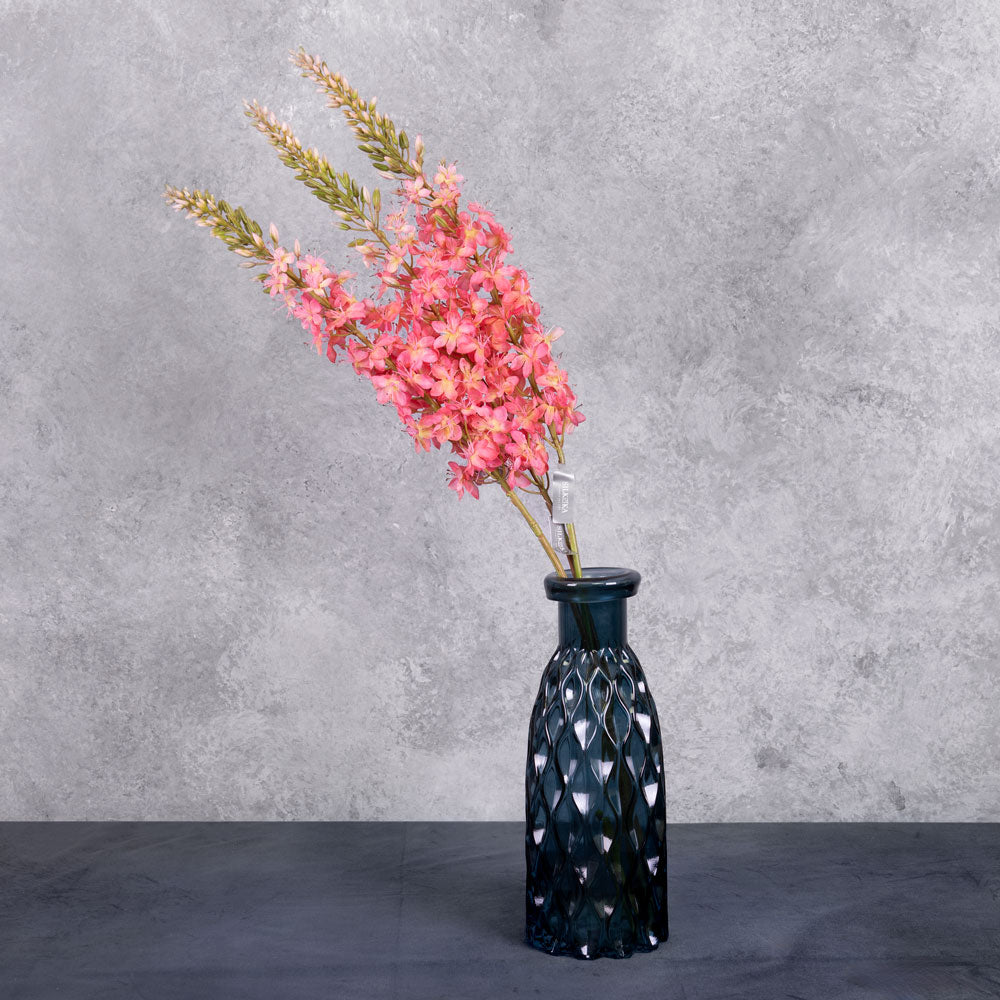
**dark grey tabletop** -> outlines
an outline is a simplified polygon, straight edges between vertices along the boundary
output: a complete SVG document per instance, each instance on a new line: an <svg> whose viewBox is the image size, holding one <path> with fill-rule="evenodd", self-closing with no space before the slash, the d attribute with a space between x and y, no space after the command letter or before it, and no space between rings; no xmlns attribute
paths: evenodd
<svg viewBox="0 0 1000 1000"><path fill-rule="evenodd" d="M652 998L757 1000L843 998L1000 998L1000 825L826 824L671 825L669 831L671 937L657 951L623 960L582 961L548 956L523 945L523 832L520 823L335 823L0 823L0 999L134 1000L320 1000L364 998Z"/></svg>

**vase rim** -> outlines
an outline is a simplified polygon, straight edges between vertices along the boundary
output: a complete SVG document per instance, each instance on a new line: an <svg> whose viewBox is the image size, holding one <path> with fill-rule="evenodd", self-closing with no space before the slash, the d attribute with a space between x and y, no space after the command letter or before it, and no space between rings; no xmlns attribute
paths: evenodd
<svg viewBox="0 0 1000 1000"><path fill-rule="evenodd" d="M548 574L544 580L546 596L551 600L569 602L593 603L624 599L632 596L637 592L641 578L640 574L632 569L616 567L582 567L582 578L560 576L554 572Z"/></svg>

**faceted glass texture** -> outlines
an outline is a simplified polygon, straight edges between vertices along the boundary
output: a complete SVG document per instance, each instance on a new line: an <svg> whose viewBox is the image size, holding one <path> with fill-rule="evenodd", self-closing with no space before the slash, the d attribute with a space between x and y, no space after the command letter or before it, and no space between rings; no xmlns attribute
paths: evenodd
<svg viewBox="0 0 1000 1000"><path fill-rule="evenodd" d="M526 942L549 953L583 958L622 957L653 949L668 936L665 796L659 723L653 699L638 659L627 643L626 600L637 592L640 576L634 570L601 567L583 569L584 579L564 578L552 573L545 580L546 595L559 606L559 645L545 669L531 716L526 771Z"/></svg>

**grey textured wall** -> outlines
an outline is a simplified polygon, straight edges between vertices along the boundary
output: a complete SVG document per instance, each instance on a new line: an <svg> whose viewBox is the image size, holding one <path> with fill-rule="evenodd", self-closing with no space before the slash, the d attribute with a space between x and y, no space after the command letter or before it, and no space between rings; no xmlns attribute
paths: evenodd
<svg viewBox="0 0 1000 1000"><path fill-rule="evenodd" d="M584 484L579 528L585 563L637 567L645 582L630 606L632 644L648 670L666 734L670 820L999 820L1000 514L1000 257L1000 6L979 2L476 2L113 2L78 5L0 1L0 127L2 510L0 606L0 815L4 818L520 818L527 717L555 635L555 609L542 595L545 556L499 492L460 502L444 488L446 455L415 455L396 418L349 369L321 361L220 244L160 202L164 181L208 188L346 265L343 237L240 113L242 98L259 98L335 161L372 179L344 124L286 61L299 42L322 56L438 157L457 159L470 199L487 202L510 231L547 323L567 329L558 345L588 420L571 439L570 457Z"/></svg>

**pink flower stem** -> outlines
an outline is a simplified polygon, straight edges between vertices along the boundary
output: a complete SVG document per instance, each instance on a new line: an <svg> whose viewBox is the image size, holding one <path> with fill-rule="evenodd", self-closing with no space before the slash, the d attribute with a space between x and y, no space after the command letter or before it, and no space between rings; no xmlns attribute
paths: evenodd
<svg viewBox="0 0 1000 1000"><path fill-rule="evenodd" d="M556 552L546 537L543 530L524 505L498 472L493 472L493 477L499 484L508 498L525 519L532 531L538 539L556 570L559 576L565 577L567 575Z"/></svg>
<svg viewBox="0 0 1000 1000"><path fill-rule="evenodd" d="M546 484L542 482L541 478L533 471L529 471L529 477L536 485L538 489L538 495L542 496L546 505L548 511L551 516L552 502Z"/></svg>

